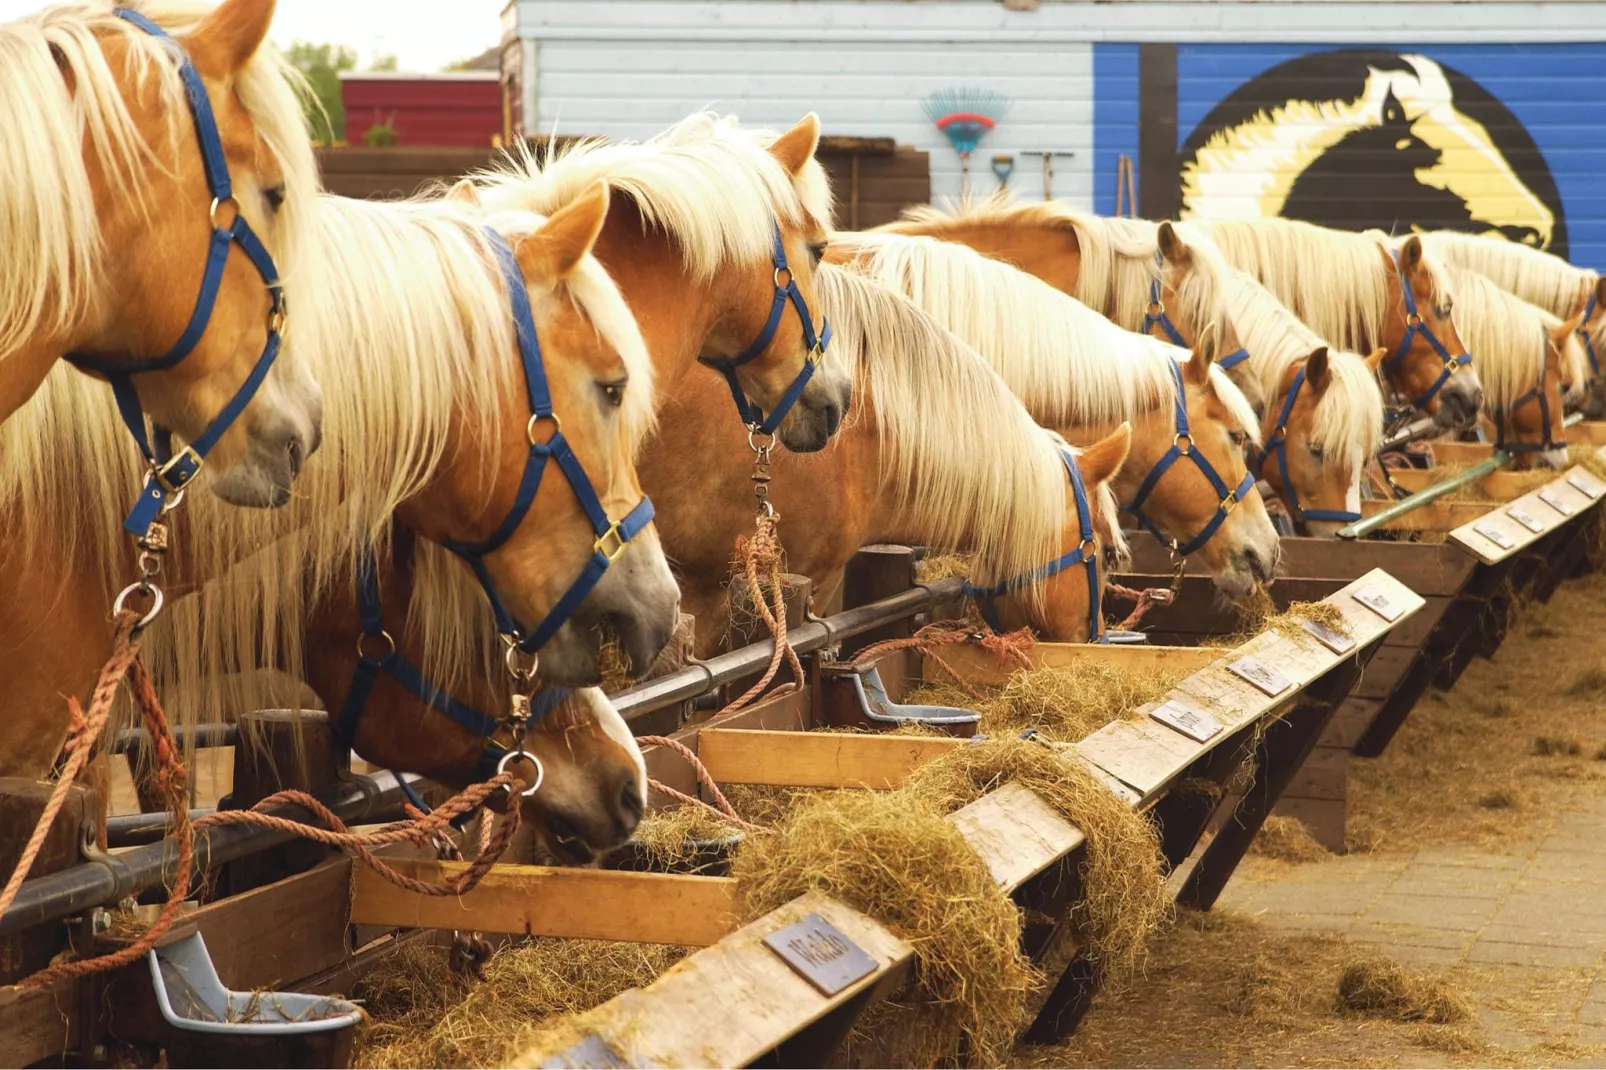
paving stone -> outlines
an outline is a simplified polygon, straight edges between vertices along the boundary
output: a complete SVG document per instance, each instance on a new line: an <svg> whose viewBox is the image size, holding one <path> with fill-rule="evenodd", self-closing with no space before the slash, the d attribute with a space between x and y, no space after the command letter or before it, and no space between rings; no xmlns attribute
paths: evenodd
<svg viewBox="0 0 1606 1070"><path fill-rule="evenodd" d="M1507 845L1507 853L1496 854L1465 847L1430 847L1419 850L1412 860L1415 864L1433 866L1459 866L1473 868L1519 870L1525 867L1529 858L1539 846L1538 844L1520 845Z"/></svg>
<svg viewBox="0 0 1606 1070"><path fill-rule="evenodd" d="M1530 944L1501 942L1479 939L1472 946L1466 957L1467 962L1479 963L1566 967L1594 966L1600 956L1598 951L1586 948L1555 947Z"/></svg>
<svg viewBox="0 0 1606 1070"><path fill-rule="evenodd" d="M1416 947L1454 951L1458 956L1469 948L1479 935L1475 930L1447 930L1435 927L1364 920L1354 924L1348 933L1351 938L1389 947Z"/></svg>
<svg viewBox="0 0 1606 1070"><path fill-rule="evenodd" d="M1591 1002L1587 1001L1578 1009L1576 1020L1579 1025L1606 1028L1606 1002Z"/></svg>
<svg viewBox="0 0 1606 1070"><path fill-rule="evenodd" d="M1288 931L1321 932L1344 933L1356 922L1353 914L1289 914L1268 912L1251 916L1254 920L1270 927Z"/></svg>
<svg viewBox="0 0 1606 1070"><path fill-rule="evenodd" d="M1489 920L1491 924L1504 925L1520 928L1542 928L1548 931L1562 930L1593 934L1606 933L1606 914L1586 909L1588 896L1573 893L1564 898L1527 892L1513 892L1499 907L1498 912Z"/></svg>
<svg viewBox="0 0 1606 1070"><path fill-rule="evenodd" d="M1396 894L1391 891L1379 896L1362 918L1366 921L1410 924L1430 928L1475 931L1482 928L1501 907L1500 901L1495 899L1405 894Z"/></svg>
<svg viewBox="0 0 1606 1070"><path fill-rule="evenodd" d="M1580 854L1575 852L1559 851L1543 848L1534 855L1528 867L1522 873L1523 880L1547 881L1563 883L1580 882L1606 883L1606 854Z"/></svg>
<svg viewBox="0 0 1606 1070"><path fill-rule="evenodd" d="M1529 871L1486 869L1465 866L1413 865L1406 868L1387 889L1390 894L1410 894L1475 898L1499 898L1507 894L1520 877L1526 877Z"/></svg>
<svg viewBox="0 0 1606 1070"><path fill-rule="evenodd" d="M1595 855L1606 854L1606 838L1600 837L1598 831L1594 837L1584 835L1552 836L1544 841L1544 851L1585 855Z"/></svg>
<svg viewBox="0 0 1606 1070"><path fill-rule="evenodd" d="M1279 888L1275 887L1264 889L1255 899L1257 913L1262 911L1284 914L1317 914L1358 916L1365 912L1382 892L1382 888L1340 886L1336 887Z"/></svg>
<svg viewBox="0 0 1606 1070"><path fill-rule="evenodd" d="M1548 927L1540 928L1529 925L1521 926L1498 923L1491 923L1478 934L1481 938L1498 942L1522 943L1540 946L1590 948L1599 955L1606 952L1606 933L1587 933L1568 927L1549 923L1539 918L1539 923Z"/></svg>

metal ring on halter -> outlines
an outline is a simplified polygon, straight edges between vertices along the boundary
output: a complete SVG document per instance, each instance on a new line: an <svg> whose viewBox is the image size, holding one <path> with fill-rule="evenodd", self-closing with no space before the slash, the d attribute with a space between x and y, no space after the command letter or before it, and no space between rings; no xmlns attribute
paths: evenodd
<svg viewBox="0 0 1606 1070"><path fill-rule="evenodd" d="M773 449L777 437L775 433L767 433L769 441L761 446L755 440L755 435L762 433L757 425L748 425L748 444L753 451L762 455Z"/></svg>
<svg viewBox="0 0 1606 1070"><path fill-rule="evenodd" d="M1417 312L1408 312L1405 318L1406 325L1409 327L1420 327L1423 323L1422 317Z"/></svg>
<svg viewBox="0 0 1606 1070"><path fill-rule="evenodd" d="M527 438L531 445L544 445L550 443L557 435L561 434L561 421L556 413L548 414L532 414L527 424L526 430ZM553 432L544 443L537 440L535 436L537 425L543 421L550 421L553 425Z"/></svg>
<svg viewBox="0 0 1606 1070"><path fill-rule="evenodd" d="M1096 560L1098 549L1096 541L1092 538L1083 540L1079 548L1079 552L1083 555L1084 560Z"/></svg>
<svg viewBox="0 0 1606 1070"><path fill-rule="evenodd" d="M227 229L218 222L218 211L221 206L226 204L232 207L235 217L238 218L240 214L240 208L236 199L232 195L224 198L213 197L209 211L209 219L214 229Z"/></svg>
<svg viewBox="0 0 1606 1070"><path fill-rule="evenodd" d="M161 588L142 581L128 585L119 593L113 603L112 612L114 618L124 612L128 598L137 592L151 596L153 600L151 606L137 622L134 627L135 631L141 630L150 624L162 610L165 598Z"/></svg>
<svg viewBox="0 0 1606 1070"><path fill-rule="evenodd" d="M498 761L496 769L498 774L505 773L509 763L516 758L526 759L534 765L537 771L535 784L520 793L521 797L529 797L534 795L540 788L544 780L544 767L538 757L520 748L508 752Z"/></svg>
<svg viewBox="0 0 1606 1070"><path fill-rule="evenodd" d="M502 639L506 645L505 664L508 672L516 679L523 681L533 680L538 670L539 660L539 653L526 653L520 650L517 638L503 634ZM527 668L521 666L520 659L526 656L529 660Z"/></svg>
<svg viewBox="0 0 1606 1070"><path fill-rule="evenodd" d="M269 322L269 332L282 334L287 321L287 310L281 297L281 306L270 313Z"/></svg>
<svg viewBox="0 0 1606 1070"><path fill-rule="evenodd" d="M1165 315L1165 307L1163 301L1157 300L1149 302L1145 314L1152 318L1156 318Z"/></svg>
<svg viewBox="0 0 1606 1070"><path fill-rule="evenodd" d="M359 659L377 665L382 665L395 654L396 646L393 637L386 631L382 630L376 635L365 633L359 634L356 643L356 651ZM369 639L382 639L386 644L388 648L384 654L378 657L370 657L365 649L365 642Z"/></svg>
<svg viewBox="0 0 1606 1070"><path fill-rule="evenodd" d="M1181 454L1186 455L1190 453L1193 445L1191 435L1183 433L1178 433L1174 438L1173 446L1178 449Z"/></svg>
<svg viewBox="0 0 1606 1070"><path fill-rule="evenodd" d="M789 267L775 267L773 274L773 281L774 285L777 290L784 290L790 287L794 280L793 273ZM781 283L781 277L783 271L786 275L786 283Z"/></svg>

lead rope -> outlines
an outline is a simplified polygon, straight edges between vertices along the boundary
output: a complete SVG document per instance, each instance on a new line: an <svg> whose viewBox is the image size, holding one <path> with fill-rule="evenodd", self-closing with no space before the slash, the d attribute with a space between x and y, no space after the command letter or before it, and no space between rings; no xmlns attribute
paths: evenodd
<svg viewBox="0 0 1606 1070"><path fill-rule="evenodd" d="M973 688L964 678L935 652L938 647L966 643L979 646L991 652L1001 660L1010 662L1020 669L1032 668L1027 653L1037 642L1029 627L1007 633L981 632L962 624L958 625L948 622L936 622L920 629L912 637L886 640L859 651L855 658L857 662L869 661L889 652L911 649L930 659L958 686L974 699L981 700L986 697Z"/></svg>

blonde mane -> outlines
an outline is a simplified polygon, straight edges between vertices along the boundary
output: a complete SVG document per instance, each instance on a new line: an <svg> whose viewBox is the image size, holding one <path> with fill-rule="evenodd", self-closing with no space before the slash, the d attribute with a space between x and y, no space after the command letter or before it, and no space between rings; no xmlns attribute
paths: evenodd
<svg viewBox="0 0 1606 1070"><path fill-rule="evenodd" d="M1423 235L1424 244L1447 265L1476 272L1530 304L1538 306L1565 321L1579 313L1600 276L1595 271L1577 267L1554 254L1502 239L1451 231L1434 231ZM1597 348L1606 344L1606 315L1597 315L1588 330Z"/></svg>
<svg viewBox="0 0 1606 1070"><path fill-rule="evenodd" d="M831 211L829 187L818 161L811 161L796 180L764 147L765 132L739 129L734 120L705 113L694 114L643 143L584 140L565 148L552 150L545 164L526 143L497 167L473 175L488 208L507 207L550 214L601 178L630 199L648 224L662 228L680 248L686 268L699 278L709 278L726 262L770 259L776 223L801 228L830 227Z"/></svg>
<svg viewBox="0 0 1606 1070"><path fill-rule="evenodd" d="M1055 436L1036 425L1003 382L973 350L898 293L867 278L823 264L815 275L823 308L835 331L828 359L844 361L855 373L856 396L870 398L868 406L854 405L853 419L862 418L865 407L873 407L882 449L883 476L897 498L898 508L939 547L974 550L980 568L994 578L1020 575L1059 555L1069 486Z"/></svg>
<svg viewBox="0 0 1606 1070"><path fill-rule="evenodd" d="M1551 335L1561 324L1562 320L1510 293L1477 272L1451 268L1457 295L1455 311L1457 330L1472 356L1485 393L1485 410L1506 412L1520 396L1533 389L1543 373ZM1577 338L1570 334L1563 354L1564 374L1578 374L1584 362Z"/></svg>
<svg viewBox="0 0 1606 1070"><path fill-rule="evenodd" d="M1310 329L1253 278L1244 272L1230 271L1227 285L1229 316L1249 354L1249 366L1268 400L1268 406L1280 405L1281 387L1288 368L1302 361L1318 348L1327 347L1331 383L1315 408L1310 435L1312 443L1332 457L1371 456L1377 452L1383 433L1383 397L1376 375L1359 355L1334 347Z"/></svg>
<svg viewBox="0 0 1606 1070"><path fill-rule="evenodd" d="M1362 352L1376 346L1389 312L1390 254L1406 239L1389 237L1378 231L1355 233L1333 230L1296 220L1268 219L1189 222L1188 229L1205 235L1230 265L1251 275L1319 335L1345 351ZM1423 262L1433 281L1436 301L1452 297L1443 266L1431 253L1425 252Z"/></svg>
<svg viewBox="0 0 1606 1070"><path fill-rule="evenodd" d="M1168 362L1190 360L1190 351L1120 328L1082 303L1034 277L959 244L883 231L833 235L833 245L855 255L848 269L865 274L908 296L923 311L978 350L1039 422L1058 427L1115 424L1175 403L1175 381ZM1212 368L1212 384L1241 430L1258 439L1260 423L1242 393L1219 368Z"/></svg>
<svg viewBox="0 0 1606 1070"><path fill-rule="evenodd" d="M18 103L0 125L0 233L7 236L5 255L0 257L0 360L41 331L66 332L82 316L98 286L104 249L85 157L86 141L106 170L106 183L142 213L150 209L142 199L147 170L172 174L177 153L196 151L192 123L172 47L114 15L110 1L58 4L0 27L0 98ZM264 44L234 82L236 92L284 176L286 195L269 240L288 291L294 292L306 242L308 205L318 187L317 167L305 129L299 95L306 82L272 46ZM104 45L115 40L123 49L130 83L154 94L167 119L162 145L147 143L128 111ZM194 25L212 6L176 0L134 0L127 4L178 35Z"/></svg>
<svg viewBox="0 0 1606 1070"><path fill-rule="evenodd" d="M876 229L881 232L936 235L974 225L1045 227L1073 231L1080 252L1075 298L1130 331L1141 331L1153 281L1161 279L1163 267L1158 258L1158 224L1145 220L1096 216L1059 201L1019 203L1005 190L984 199L908 207L901 220ZM1193 269L1185 274L1181 288L1166 300L1182 318L1202 325L1221 319L1220 264L1209 250L1196 250Z"/></svg>

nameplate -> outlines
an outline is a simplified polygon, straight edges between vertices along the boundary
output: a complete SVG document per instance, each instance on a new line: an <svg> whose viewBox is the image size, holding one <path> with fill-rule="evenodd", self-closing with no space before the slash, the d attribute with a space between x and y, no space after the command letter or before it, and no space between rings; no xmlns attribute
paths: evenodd
<svg viewBox="0 0 1606 1070"><path fill-rule="evenodd" d="M1586 471L1578 470L1569 474L1566 480L1569 484L1592 500L1597 500L1606 494L1606 485Z"/></svg>
<svg viewBox="0 0 1606 1070"><path fill-rule="evenodd" d="M1334 653L1345 654L1355 649L1357 641L1317 621L1310 619L1301 619L1301 626L1309 634Z"/></svg>
<svg viewBox="0 0 1606 1070"><path fill-rule="evenodd" d="M1478 534L1501 549L1508 550L1515 547L1516 541L1494 524L1486 521L1474 525L1473 530Z"/></svg>
<svg viewBox="0 0 1606 1070"><path fill-rule="evenodd" d="M1559 490L1553 486L1546 486L1538 491L1538 498L1553 509L1565 516L1571 516L1575 508L1563 498Z"/></svg>
<svg viewBox="0 0 1606 1070"><path fill-rule="evenodd" d="M1279 695L1293 686L1293 682L1277 670L1263 664L1251 656L1245 656L1229 664L1228 668L1230 672L1249 683L1269 696Z"/></svg>
<svg viewBox="0 0 1606 1070"><path fill-rule="evenodd" d="M1376 587L1366 587L1354 592L1352 597L1359 603L1375 613L1387 622L1397 621L1403 614L1403 608L1395 604L1386 593Z"/></svg>
<svg viewBox="0 0 1606 1070"><path fill-rule="evenodd" d="M1530 531L1534 533L1542 533L1545 529L1545 525L1520 504L1513 504L1507 508L1506 513Z"/></svg>
<svg viewBox="0 0 1606 1070"><path fill-rule="evenodd" d="M795 971L827 997L833 996L879 969L878 962L817 913L811 913L798 922L778 930L765 937L763 942Z"/></svg>
<svg viewBox="0 0 1606 1070"><path fill-rule="evenodd" d="M592 1033L563 1050L551 1056L539 1064L542 1070L580 1070L584 1068L601 1068L605 1070L626 1070L636 1065L623 1058L596 1034Z"/></svg>
<svg viewBox="0 0 1606 1070"><path fill-rule="evenodd" d="M1150 717L1163 724L1198 742L1204 742L1223 731L1223 725L1210 715L1191 709L1174 700L1168 700L1150 712Z"/></svg>

